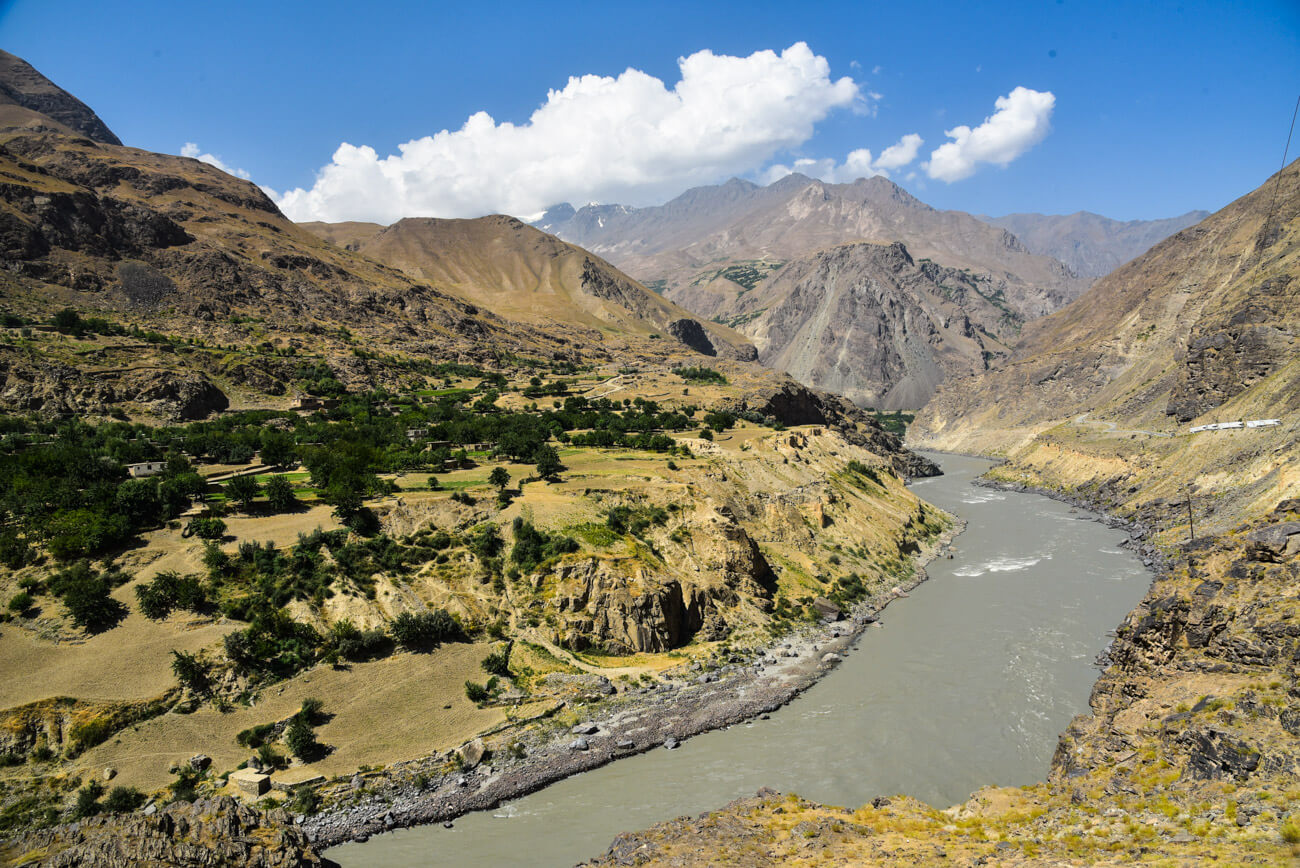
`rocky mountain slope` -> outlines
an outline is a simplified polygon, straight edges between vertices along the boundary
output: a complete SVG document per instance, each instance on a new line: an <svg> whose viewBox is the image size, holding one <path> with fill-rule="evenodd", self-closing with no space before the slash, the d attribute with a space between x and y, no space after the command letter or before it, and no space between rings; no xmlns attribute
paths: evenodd
<svg viewBox="0 0 1300 868"><path fill-rule="evenodd" d="M1231 473L1233 497L1218 493L1203 504L1216 509L1220 527L1271 506L1294 485L1295 430L1300 412L1300 253L1300 164L1293 164L1254 191L1107 276L1077 302L1050 317L1027 324L1010 362L985 376L948 383L919 417L912 433L918 443L948 449L999 453L1044 467L1055 462L1064 478L1088 469L1121 488L1121 500L1181 499L1177 489L1190 482L1214 492ZM1199 424L1263 418L1283 421L1277 427L1190 433ZM1155 451L1162 457L1155 465L1141 453ZM1104 470L1088 455L1104 455Z"/></svg>
<svg viewBox="0 0 1300 868"><path fill-rule="evenodd" d="M1099 278L1140 255L1164 239L1203 220L1210 212L1197 210L1175 217L1156 220L1117 221L1084 210L1068 215L1046 215L1034 213L1011 214L1000 217L979 216L986 222L1010 231L1033 253L1050 256L1063 262L1076 274L1084 278Z"/></svg>
<svg viewBox="0 0 1300 868"><path fill-rule="evenodd" d="M332 237L370 257L398 269L416 279L433 283L509 319L536 324L571 323L643 336L665 332L703 354L752 359L756 354L745 338L716 323L703 322L586 251L507 216L498 215L469 220L407 218L365 237L366 223L336 227L312 223L305 227L327 238Z"/></svg>
<svg viewBox="0 0 1300 868"><path fill-rule="evenodd" d="M942 267L931 261L916 262L903 244L854 243L836 247L790 261L725 308L725 317L756 342L763 364L789 373L801 382L841 394L861 405L885 409L906 409L922 406L945 378L982 372L992 361L1007 354L1023 320L981 274Z"/></svg>
<svg viewBox="0 0 1300 868"><path fill-rule="evenodd" d="M10 126L22 124L47 125L52 121L56 128L84 136L102 144L121 145L121 141L90 108L43 76L24 60L0 49L0 124Z"/></svg>
<svg viewBox="0 0 1300 868"><path fill-rule="evenodd" d="M933 210L884 177L863 178L851 184L829 184L794 173L764 188L735 178L721 186L696 188L662 206L638 209L616 206L553 209L536 224L603 256L688 309L695 309L696 289L721 281L735 294L777 265L828 246L854 241L903 242L916 258L928 258L948 267L970 269L989 277L1014 309L1031 318L1056 309L1078 295L1088 284L1055 260L1030 253L1014 236L962 212Z"/></svg>

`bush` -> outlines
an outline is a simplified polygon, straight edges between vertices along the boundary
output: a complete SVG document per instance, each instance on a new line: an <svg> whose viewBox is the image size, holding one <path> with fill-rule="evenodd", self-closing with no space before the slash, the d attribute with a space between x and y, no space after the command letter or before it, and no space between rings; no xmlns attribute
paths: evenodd
<svg viewBox="0 0 1300 868"><path fill-rule="evenodd" d="M200 613L207 603L206 593L195 575L181 575L173 571L164 571L155 576L149 583L138 585L135 590L141 613L151 620L160 620L165 618L178 608Z"/></svg>
<svg viewBox="0 0 1300 868"><path fill-rule="evenodd" d="M113 726L108 718L97 717L73 726L70 732L71 746L71 753L78 754L107 740L113 734Z"/></svg>
<svg viewBox="0 0 1300 868"><path fill-rule="evenodd" d="M489 692L484 686L471 681L465 681L465 687L466 695L469 700L476 703L481 703L485 701L489 698Z"/></svg>
<svg viewBox="0 0 1300 868"><path fill-rule="evenodd" d="M383 631L373 630L362 631L346 619L332 625L329 641L340 657L351 662L358 662L384 656L389 652L391 641Z"/></svg>
<svg viewBox="0 0 1300 868"><path fill-rule="evenodd" d="M227 526L222 519L214 517L193 517L186 527L186 533L204 540L217 540L222 538L226 532Z"/></svg>
<svg viewBox="0 0 1300 868"><path fill-rule="evenodd" d="M444 642L453 641L461 637L460 627L450 614L441 609L417 613L403 612L394 619L391 626L393 638L402 646L408 650L427 650Z"/></svg>
<svg viewBox="0 0 1300 868"><path fill-rule="evenodd" d="M295 716L291 722L286 732L285 739L286 744L293 755L304 762L309 762L320 754L320 746L310 725L301 714Z"/></svg>
<svg viewBox="0 0 1300 868"><path fill-rule="evenodd" d="M489 674L505 677L510 677L509 658L511 648L508 644L503 650L489 654L481 663L482 669Z"/></svg>
<svg viewBox="0 0 1300 868"><path fill-rule="evenodd" d="M190 654L173 649L172 669L182 687L197 695L204 696L210 693L211 683L208 667L197 654Z"/></svg>
<svg viewBox="0 0 1300 868"><path fill-rule="evenodd" d="M1300 821L1295 817L1287 817L1281 825L1280 831L1283 841L1289 844L1296 844L1300 843Z"/></svg>
<svg viewBox="0 0 1300 868"><path fill-rule="evenodd" d="M8 609L16 613L21 614L30 609L34 603L34 599L31 594L25 591L20 591L11 598L8 604Z"/></svg>
<svg viewBox="0 0 1300 868"><path fill-rule="evenodd" d="M136 810L145 802L145 795L135 788L119 786L112 789L104 801L103 808L108 812L117 814L130 812Z"/></svg>
<svg viewBox="0 0 1300 868"><path fill-rule="evenodd" d="M672 372L688 382L727 384L728 381L724 375L712 368L700 366L674 368Z"/></svg>
<svg viewBox="0 0 1300 868"><path fill-rule="evenodd" d="M97 814L101 809L99 800L105 790L98 781L92 781L77 792L77 800L73 812L73 819L82 819Z"/></svg>

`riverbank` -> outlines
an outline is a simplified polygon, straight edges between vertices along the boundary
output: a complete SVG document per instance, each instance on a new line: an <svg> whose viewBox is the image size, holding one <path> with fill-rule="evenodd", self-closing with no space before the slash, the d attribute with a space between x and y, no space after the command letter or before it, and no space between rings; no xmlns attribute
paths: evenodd
<svg viewBox="0 0 1300 868"><path fill-rule="evenodd" d="M435 823L447 823L468 812L488 810L576 774L705 733L762 717L791 702L842 661L862 633L898 595L890 594L858 603L844 620L800 629L756 651L734 652L714 669L696 668L652 687L635 688L552 714L544 726L530 731L507 731L493 734L484 760L471 764L436 755L353 778L349 786L356 792L353 803L295 819L310 841L322 849L351 841L363 841L380 832ZM948 550L965 525L953 516L951 525L913 556L914 572L897 590L904 594L928 578L924 566Z"/></svg>

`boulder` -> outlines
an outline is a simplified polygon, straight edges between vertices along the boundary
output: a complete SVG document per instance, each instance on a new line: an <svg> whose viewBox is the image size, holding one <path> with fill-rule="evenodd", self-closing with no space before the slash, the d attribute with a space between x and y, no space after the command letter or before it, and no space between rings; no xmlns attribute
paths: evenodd
<svg viewBox="0 0 1300 868"><path fill-rule="evenodd" d="M483 759L486 754L486 749L482 738L477 738L462 746L458 751L463 769L471 769L477 766Z"/></svg>
<svg viewBox="0 0 1300 868"><path fill-rule="evenodd" d="M570 750L585 751L589 749L589 744L586 738L580 736L570 742L568 746Z"/></svg>
<svg viewBox="0 0 1300 868"><path fill-rule="evenodd" d="M599 726L591 722L587 722L576 725L572 729L573 734L578 735L593 735L599 732Z"/></svg>
<svg viewBox="0 0 1300 868"><path fill-rule="evenodd" d="M190 768L196 771L202 771L208 768L212 762L211 757L204 754L198 754L190 758L189 763Z"/></svg>

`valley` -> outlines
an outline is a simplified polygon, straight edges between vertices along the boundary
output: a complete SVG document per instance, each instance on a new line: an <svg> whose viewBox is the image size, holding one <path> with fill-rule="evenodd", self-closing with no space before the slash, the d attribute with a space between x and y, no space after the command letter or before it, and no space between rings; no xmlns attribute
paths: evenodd
<svg viewBox="0 0 1300 868"><path fill-rule="evenodd" d="M500 863L501 849L593 864L1054 864L1285 863L1300 853L1300 673L1300 358L1297 351L1300 162L1213 214L1123 223L1089 215L988 218L929 206L880 173L841 184L801 175L693 188L660 206L556 205L530 224L510 216L292 223L270 193L211 162L126 147L94 112L17 57L0 53L0 836L1 865L240 864L260 866L407 863L456 834L448 859ZM641 786L654 795L623 811L617 799ZM595 804L587 818L554 800Z"/></svg>

